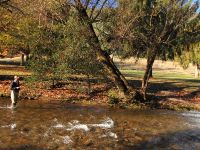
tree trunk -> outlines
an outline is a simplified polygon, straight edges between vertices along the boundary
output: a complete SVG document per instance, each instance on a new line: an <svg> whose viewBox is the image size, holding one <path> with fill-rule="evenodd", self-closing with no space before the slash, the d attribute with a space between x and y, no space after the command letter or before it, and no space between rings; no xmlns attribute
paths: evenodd
<svg viewBox="0 0 200 150"><path fill-rule="evenodd" d="M21 66L23 66L25 61L24 56L24 54L21 54Z"/></svg>
<svg viewBox="0 0 200 150"><path fill-rule="evenodd" d="M200 70L200 65L198 64L196 64L195 71L195 78L199 78Z"/></svg>
<svg viewBox="0 0 200 150"><path fill-rule="evenodd" d="M149 78L153 78L153 71L152 66L150 70L150 74Z"/></svg>
<svg viewBox="0 0 200 150"><path fill-rule="evenodd" d="M156 51L153 51L151 55L150 53L147 59L147 63L145 73L143 79L142 86L142 90L144 95L144 99L146 99L146 93L148 85L148 83L150 76L152 72L152 67L156 57Z"/></svg>
<svg viewBox="0 0 200 150"><path fill-rule="evenodd" d="M114 83L118 88L122 96L126 96L129 92L128 87L128 83L124 76L123 76L110 57L107 52L103 51L100 44L99 40L95 32L93 26L91 21L90 23L90 19L84 7L77 7L78 13L79 13L79 17L82 22L85 29L82 34L84 35L88 43L93 50L96 51L97 57L98 60L102 63L104 68L107 72L109 75L109 76Z"/></svg>
<svg viewBox="0 0 200 150"><path fill-rule="evenodd" d="M29 54L25 54L25 62L27 63L29 59Z"/></svg>
<svg viewBox="0 0 200 150"><path fill-rule="evenodd" d="M87 78L88 90L87 94L88 92L88 96L91 92L91 86L90 77L91 76L87 75Z"/></svg>

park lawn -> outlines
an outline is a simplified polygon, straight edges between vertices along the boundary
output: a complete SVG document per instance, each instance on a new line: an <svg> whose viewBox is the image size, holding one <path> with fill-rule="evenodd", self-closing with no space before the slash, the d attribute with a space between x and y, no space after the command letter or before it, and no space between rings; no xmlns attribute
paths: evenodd
<svg viewBox="0 0 200 150"><path fill-rule="evenodd" d="M0 65L0 75L3 76L8 76L12 75L25 76L31 75L31 72L26 69L24 68L26 67L21 66L7 65Z"/></svg>
<svg viewBox="0 0 200 150"><path fill-rule="evenodd" d="M149 80L150 83L148 89L148 93L149 95L153 95L153 97L159 99L159 102L160 108L176 110L200 110L200 79L195 79L192 74L182 73L174 71L158 70L155 71L153 71L153 76L154 77ZM126 77L129 81L136 81L134 80L140 81L140 85L141 87L141 82L143 77L144 71L140 70L121 70L122 72Z"/></svg>
<svg viewBox="0 0 200 150"><path fill-rule="evenodd" d="M181 88L185 90L192 91L197 90L200 86L200 79L196 79L192 74L176 72L174 72L163 70L155 70L157 71L153 71L153 78L152 78L148 81L151 83L162 84L164 87L164 84L171 83L171 85L174 85L174 88ZM140 70L121 70L121 71L125 76L128 80L142 80L144 73L144 71Z"/></svg>
<svg viewBox="0 0 200 150"><path fill-rule="evenodd" d="M153 71L153 77L156 79L178 79L182 80L181 79L185 80L189 79L190 80L195 80L193 81L197 80L197 81L200 79L195 79L192 74L175 72L176 71L171 72L173 71L159 70L155 70L157 71ZM126 77L130 77L143 78L144 72L143 70L121 70L121 71Z"/></svg>

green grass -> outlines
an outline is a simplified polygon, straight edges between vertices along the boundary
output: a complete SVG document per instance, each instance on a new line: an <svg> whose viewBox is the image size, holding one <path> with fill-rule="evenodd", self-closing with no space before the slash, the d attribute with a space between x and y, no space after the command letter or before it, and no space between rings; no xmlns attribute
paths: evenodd
<svg viewBox="0 0 200 150"><path fill-rule="evenodd" d="M153 77L156 79L174 79L183 80L181 79L186 80L198 80L200 79L196 79L190 74L186 74L175 72L175 73L164 70L161 70L157 71L153 71ZM121 70L121 71L126 77L130 77L143 78L144 72L145 71L137 70Z"/></svg>
<svg viewBox="0 0 200 150"><path fill-rule="evenodd" d="M21 66L4 65L0 65L0 75L6 76L7 75L12 75L25 76L30 75L32 74L23 67Z"/></svg>
<svg viewBox="0 0 200 150"><path fill-rule="evenodd" d="M0 70L0 75L12 75L25 76L30 75L30 73L21 71L16 71L4 70Z"/></svg>
<svg viewBox="0 0 200 150"><path fill-rule="evenodd" d="M151 83L154 83L159 84L166 87L170 85L172 86L168 88L171 88L171 90L173 86L174 90L177 88L181 88L189 92L189 91L191 92L195 91L199 89L200 81L200 79L197 79L192 76L192 74L185 74L176 72L172 72L165 70L155 70L157 71L153 71L153 78L151 79L150 80ZM140 70L121 70L121 71L125 76L128 80L142 80L144 73L144 71Z"/></svg>

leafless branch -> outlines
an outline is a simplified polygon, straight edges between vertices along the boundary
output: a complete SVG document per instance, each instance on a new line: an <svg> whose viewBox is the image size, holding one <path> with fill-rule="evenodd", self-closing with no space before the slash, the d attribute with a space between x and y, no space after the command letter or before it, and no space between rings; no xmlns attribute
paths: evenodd
<svg viewBox="0 0 200 150"><path fill-rule="evenodd" d="M102 3L101 7L96 15L92 20L96 20L101 13L103 8L104 8L104 6L108 0L104 0L103 5Z"/></svg>
<svg viewBox="0 0 200 150"><path fill-rule="evenodd" d="M96 8L100 1L101 0L96 0L96 1L92 8L91 13L89 17L92 18L92 16Z"/></svg>
<svg viewBox="0 0 200 150"><path fill-rule="evenodd" d="M85 5L86 10L87 9L91 1L92 0L86 0Z"/></svg>

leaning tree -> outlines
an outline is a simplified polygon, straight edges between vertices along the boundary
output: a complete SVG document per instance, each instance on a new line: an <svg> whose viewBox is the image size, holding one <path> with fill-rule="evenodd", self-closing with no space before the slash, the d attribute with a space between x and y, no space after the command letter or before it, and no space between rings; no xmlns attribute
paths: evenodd
<svg viewBox="0 0 200 150"><path fill-rule="evenodd" d="M94 25L101 24L107 21L111 18L113 13L107 12L106 16L104 12L105 12L109 9L115 9L116 6L117 8L118 3L114 0L74 0L72 1L68 1L68 5L72 8L71 11L76 12L79 18L79 20L82 24L82 34L85 38L86 41L90 47L94 52L97 56L97 58L102 64L105 71L105 72L118 88L121 95L125 98L129 97L130 95L130 89L127 81L116 66L111 58L107 52L103 48L98 35L95 29ZM132 93L134 94L130 97L134 97L136 96L138 92L132 88Z"/></svg>

